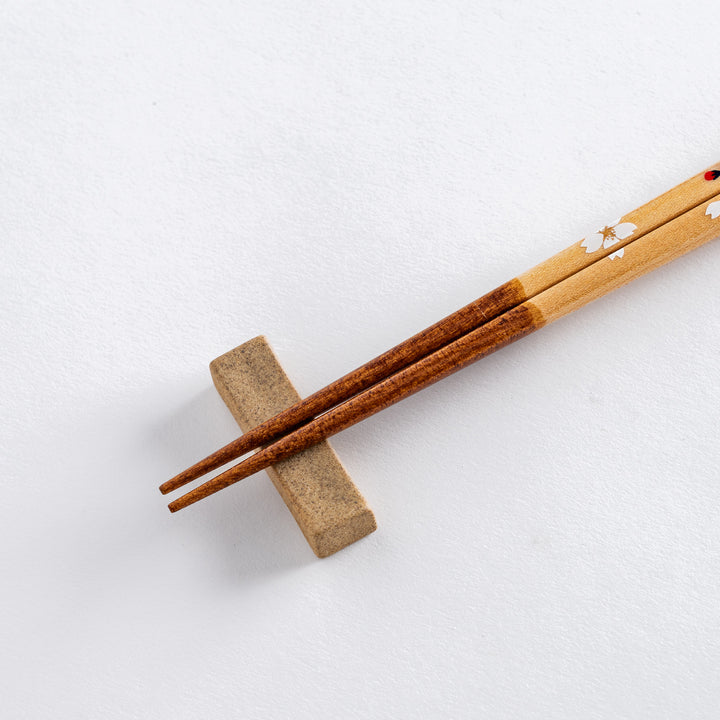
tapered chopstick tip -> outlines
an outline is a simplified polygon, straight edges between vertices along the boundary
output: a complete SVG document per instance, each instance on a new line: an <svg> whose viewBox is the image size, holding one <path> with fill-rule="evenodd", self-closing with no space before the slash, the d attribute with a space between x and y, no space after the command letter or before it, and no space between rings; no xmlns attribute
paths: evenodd
<svg viewBox="0 0 720 720"><path fill-rule="evenodd" d="M159 486L159 490L161 494L166 495L171 492L175 489L175 485L172 479L165 482Z"/></svg>

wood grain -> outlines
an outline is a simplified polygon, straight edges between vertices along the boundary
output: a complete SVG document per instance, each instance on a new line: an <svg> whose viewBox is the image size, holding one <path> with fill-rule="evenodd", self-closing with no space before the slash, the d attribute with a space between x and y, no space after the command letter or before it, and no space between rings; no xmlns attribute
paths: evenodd
<svg viewBox="0 0 720 720"><path fill-rule="evenodd" d="M173 513L269 466L290 457L438 381L477 360L532 332L543 324L542 317L531 305L521 305L509 311L395 374L332 409L251 456L241 463L172 502L168 506Z"/></svg>
<svg viewBox="0 0 720 720"><path fill-rule="evenodd" d="M161 485L161 493L166 494L250 451L274 440L319 414L360 392L454 340L476 327L500 315L507 310L523 302L526 298L519 282L513 279L469 304L315 393L288 408Z"/></svg>

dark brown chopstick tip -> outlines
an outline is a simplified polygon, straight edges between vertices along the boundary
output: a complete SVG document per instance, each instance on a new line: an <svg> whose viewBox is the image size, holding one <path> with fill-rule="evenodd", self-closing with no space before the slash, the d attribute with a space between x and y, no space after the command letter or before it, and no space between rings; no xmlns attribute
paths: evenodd
<svg viewBox="0 0 720 720"><path fill-rule="evenodd" d="M202 475L204 471L200 469L204 463L199 463L194 466L173 477L162 484L159 487L160 492L164 495L180 488L196 479Z"/></svg>
<svg viewBox="0 0 720 720"><path fill-rule="evenodd" d="M214 468L206 459L187 469L175 476L171 478L159 486L160 492L164 495L174 491L193 481Z"/></svg>

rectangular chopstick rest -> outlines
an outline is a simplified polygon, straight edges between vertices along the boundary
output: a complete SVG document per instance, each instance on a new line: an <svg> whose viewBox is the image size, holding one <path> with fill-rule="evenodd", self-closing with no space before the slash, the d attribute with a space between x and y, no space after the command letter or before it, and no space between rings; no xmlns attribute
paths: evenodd
<svg viewBox="0 0 720 720"><path fill-rule="evenodd" d="M328 443L325 441L266 469L269 475L317 557L326 557L369 534L377 528L374 515ZM264 337L260 335L212 361L210 365L211 374L216 388L244 433L301 399Z"/></svg>

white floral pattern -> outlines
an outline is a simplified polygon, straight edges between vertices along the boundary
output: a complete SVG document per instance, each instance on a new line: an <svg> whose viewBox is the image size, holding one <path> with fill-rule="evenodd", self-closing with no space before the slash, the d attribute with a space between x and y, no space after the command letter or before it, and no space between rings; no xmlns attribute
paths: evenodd
<svg viewBox="0 0 720 720"><path fill-rule="evenodd" d="M720 201L716 201L709 204L706 210L705 214L710 216L712 220L720 217Z"/></svg>
<svg viewBox="0 0 720 720"><path fill-rule="evenodd" d="M586 236L581 243L581 247L586 247L586 253L596 252L602 248L609 248L621 240L625 240L633 234L637 228L634 224L626 222L624 223L619 219L614 222L593 233ZM622 257L624 253L618 252L611 254L615 257Z"/></svg>

